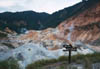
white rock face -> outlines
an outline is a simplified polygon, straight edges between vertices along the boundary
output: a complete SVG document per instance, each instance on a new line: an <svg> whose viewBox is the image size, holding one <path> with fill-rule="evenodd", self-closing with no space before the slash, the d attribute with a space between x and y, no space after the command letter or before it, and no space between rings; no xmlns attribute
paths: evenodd
<svg viewBox="0 0 100 69"><path fill-rule="evenodd" d="M67 40L71 41L71 35L74 29L74 24L73 24L69 27L68 28L70 32L68 33Z"/></svg>
<svg viewBox="0 0 100 69"><path fill-rule="evenodd" d="M64 55L67 56L68 54L68 52L63 52L63 49L60 49L52 51L48 50L44 47L43 46L43 45L36 44L32 43L28 43L24 45L12 50L5 53L0 53L0 60L5 60L9 58L9 57L13 57L18 60L18 62L20 65L21 69L25 69L25 68L27 65L32 63L38 60L45 59L54 59L55 57L55 59L59 57ZM77 52L72 52L72 55L76 55L78 53L82 54L93 53L93 51L90 51L92 50L81 48L83 49L78 49Z"/></svg>
<svg viewBox="0 0 100 69"><path fill-rule="evenodd" d="M8 52L10 50L7 46L1 45L0 46L0 52Z"/></svg>
<svg viewBox="0 0 100 69"><path fill-rule="evenodd" d="M9 57L13 57L18 60L20 65L22 68L23 69L29 64L32 64L30 63L34 62L38 60L45 59L49 59L58 58L58 57L63 55L64 53L62 50L52 51L47 50L41 45L30 43L28 44L26 44L17 48L6 53L2 53L2 55L0 52L0 60L5 60L9 58Z"/></svg>
<svg viewBox="0 0 100 69"><path fill-rule="evenodd" d="M56 54L52 54L54 53L47 50L41 46L40 46L37 44L33 44L29 43L31 44L27 44L18 48L14 50L13 54L13 58L14 57L19 60L19 63L23 66L21 67L25 67L29 64L35 61L42 59L47 59L56 58L58 57L54 55Z"/></svg>

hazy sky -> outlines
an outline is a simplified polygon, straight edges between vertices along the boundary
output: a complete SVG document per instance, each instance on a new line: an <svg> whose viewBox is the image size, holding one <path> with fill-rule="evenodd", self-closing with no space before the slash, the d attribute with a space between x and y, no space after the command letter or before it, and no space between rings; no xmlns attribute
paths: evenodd
<svg viewBox="0 0 100 69"><path fill-rule="evenodd" d="M43 12L52 13L59 10L72 5L77 3L81 1L82 0L0 0L0 12L11 11L15 12L18 11L22 11L31 10L39 12Z"/></svg>

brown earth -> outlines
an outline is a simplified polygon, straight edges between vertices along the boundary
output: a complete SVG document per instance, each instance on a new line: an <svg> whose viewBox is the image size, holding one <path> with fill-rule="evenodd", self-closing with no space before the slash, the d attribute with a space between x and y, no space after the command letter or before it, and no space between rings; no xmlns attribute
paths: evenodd
<svg viewBox="0 0 100 69"><path fill-rule="evenodd" d="M65 42L72 44L76 42L77 41L81 41L83 43L88 44L92 46L98 46L99 48L100 44L100 2L99 2L95 4L88 9L85 10L79 14L75 14L77 15L71 17L60 24L58 27L54 28L49 28L45 30L41 31L36 31L32 30L30 31L26 34L21 36L20 39L23 40L28 40L26 39L32 40L37 43L42 43L40 42L44 43L44 45L51 47L47 49L54 50L60 48L62 44L67 43Z"/></svg>

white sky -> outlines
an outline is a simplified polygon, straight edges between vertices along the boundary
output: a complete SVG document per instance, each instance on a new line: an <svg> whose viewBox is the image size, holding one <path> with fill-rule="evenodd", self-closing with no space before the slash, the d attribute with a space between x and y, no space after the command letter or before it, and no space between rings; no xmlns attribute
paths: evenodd
<svg viewBox="0 0 100 69"><path fill-rule="evenodd" d="M72 5L77 3L81 1L82 0L0 0L0 12L11 11L13 12L20 11L32 10L38 12L46 12L51 14L52 13L59 10Z"/></svg>

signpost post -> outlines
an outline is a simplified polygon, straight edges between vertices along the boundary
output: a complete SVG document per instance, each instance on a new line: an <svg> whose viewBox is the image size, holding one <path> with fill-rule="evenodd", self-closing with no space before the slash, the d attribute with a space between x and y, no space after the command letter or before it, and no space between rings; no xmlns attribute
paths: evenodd
<svg viewBox="0 0 100 69"><path fill-rule="evenodd" d="M77 47L73 47L70 43L70 45L66 45L66 44L62 46L66 49L62 51L69 51L69 58L68 56L69 60L68 62L70 65L71 61L71 52L73 51L77 51Z"/></svg>

